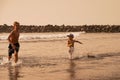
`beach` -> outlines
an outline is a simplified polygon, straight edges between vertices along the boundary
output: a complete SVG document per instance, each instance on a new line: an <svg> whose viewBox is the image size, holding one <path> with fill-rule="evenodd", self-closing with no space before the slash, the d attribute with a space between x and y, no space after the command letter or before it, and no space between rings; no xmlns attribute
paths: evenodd
<svg viewBox="0 0 120 80"><path fill-rule="evenodd" d="M21 61L20 65L18 66L4 65L0 65L0 80L50 80L120 80L120 33L87 33L71 32L75 35L75 39L80 41L84 44L81 44L75 43L75 51L73 55L74 59L72 60L69 59L69 56L67 44L67 39L66 35L70 33L66 33L62 32L63 33L21 33L20 42L19 61ZM1 62L4 56L6 59L8 52L8 43L6 39L8 33L2 33L0 36L2 36L0 39L0 58Z"/></svg>

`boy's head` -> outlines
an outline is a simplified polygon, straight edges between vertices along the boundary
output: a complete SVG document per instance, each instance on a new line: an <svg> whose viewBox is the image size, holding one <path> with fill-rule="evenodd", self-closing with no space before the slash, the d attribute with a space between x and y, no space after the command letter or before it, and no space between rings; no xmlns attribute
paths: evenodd
<svg viewBox="0 0 120 80"><path fill-rule="evenodd" d="M67 37L72 38L74 38L74 35L73 34L69 34L68 36L67 34Z"/></svg>
<svg viewBox="0 0 120 80"><path fill-rule="evenodd" d="M12 24L15 26L19 26L20 25L19 22L16 21Z"/></svg>
<svg viewBox="0 0 120 80"><path fill-rule="evenodd" d="M15 21L13 24L13 28L15 29L19 29L20 24L18 23L20 22Z"/></svg>

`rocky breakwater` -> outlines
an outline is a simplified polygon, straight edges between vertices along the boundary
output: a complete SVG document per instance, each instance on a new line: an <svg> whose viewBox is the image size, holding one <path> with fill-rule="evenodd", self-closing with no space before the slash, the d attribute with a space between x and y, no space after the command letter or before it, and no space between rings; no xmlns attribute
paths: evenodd
<svg viewBox="0 0 120 80"><path fill-rule="evenodd" d="M120 25L76 25L78 26L74 25L75 26L71 25L73 26L69 25L64 26L66 25L59 25L61 26L57 25L47 25L43 26L39 25L40 26L32 25L21 25L20 28L20 32L26 33L41 32L73 32L84 31L90 33L105 32L120 32ZM0 32L3 33L7 33L11 31L12 30L12 26L9 26L5 24L4 25L0 25Z"/></svg>

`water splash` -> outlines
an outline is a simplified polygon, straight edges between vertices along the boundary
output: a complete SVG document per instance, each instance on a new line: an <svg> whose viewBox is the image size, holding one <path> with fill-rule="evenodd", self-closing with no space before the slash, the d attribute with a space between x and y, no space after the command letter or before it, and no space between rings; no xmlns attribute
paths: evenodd
<svg viewBox="0 0 120 80"><path fill-rule="evenodd" d="M12 58L10 61L9 61L7 57L2 57L0 60L0 65L3 66L7 65L5 66L9 65L14 66L18 66L22 64L22 60L19 59L19 60L16 64Z"/></svg>

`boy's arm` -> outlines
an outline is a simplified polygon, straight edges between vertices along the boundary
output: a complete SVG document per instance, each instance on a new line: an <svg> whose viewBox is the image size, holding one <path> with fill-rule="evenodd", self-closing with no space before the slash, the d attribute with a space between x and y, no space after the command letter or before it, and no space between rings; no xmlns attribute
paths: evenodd
<svg viewBox="0 0 120 80"><path fill-rule="evenodd" d="M14 32L15 31L11 31L10 35L8 36L8 40L11 45L12 45L13 49L15 49L15 47L13 43L10 38L13 36Z"/></svg>
<svg viewBox="0 0 120 80"><path fill-rule="evenodd" d="M12 38L13 32L12 30L8 37L8 40L11 45L12 43L11 39L10 41L11 36Z"/></svg>
<svg viewBox="0 0 120 80"><path fill-rule="evenodd" d="M82 42L75 40L74 41L78 43L83 44Z"/></svg>

